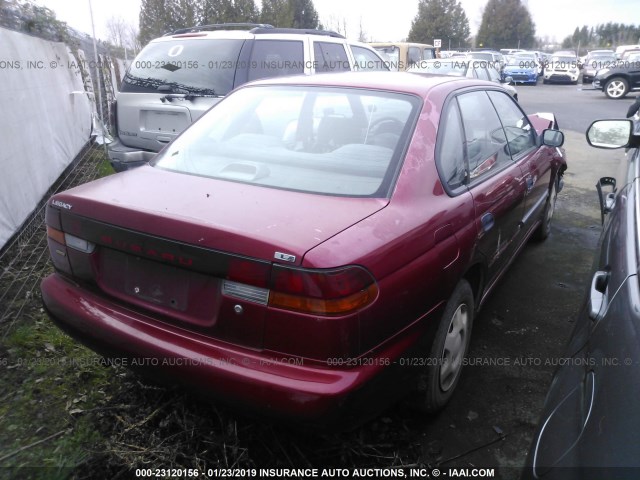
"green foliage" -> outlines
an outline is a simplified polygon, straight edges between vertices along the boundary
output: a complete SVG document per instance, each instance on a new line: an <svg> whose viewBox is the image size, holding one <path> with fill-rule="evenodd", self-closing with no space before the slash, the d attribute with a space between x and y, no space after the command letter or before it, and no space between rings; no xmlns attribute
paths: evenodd
<svg viewBox="0 0 640 480"><path fill-rule="evenodd" d="M313 4L312 0L289 0L289 8L293 15L293 21L291 27L296 28L315 29L319 26L318 15Z"/></svg>
<svg viewBox="0 0 640 480"><path fill-rule="evenodd" d="M577 48L579 44L582 49L607 48L611 48L618 45L633 44L640 42L640 25L629 25L610 22L605 24L600 24L594 27L585 26L576 28L573 34L565 38L562 43L563 48Z"/></svg>
<svg viewBox="0 0 640 480"><path fill-rule="evenodd" d="M293 25L293 12L291 8L290 9L291 3L289 0L262 0L262 9L259 22L279 27L285 28Z"/></svg>
<svg viewBox="0 0 640 480"><path fill-rule="evenodd" d="M139 39L141 44L145 45L151 40L176 29L199 25L230 23L252 23L261 22L284 28L288 27L314 29L319 27L318 14L311 0L262 0L263 8L261 12L257 6L255 0L142 0L139 18Z"/></svg>
<svg viewBox="0 0 640 480"><path fill-rule="evenodd" d="M67 24L57 19L54 11L46 7L37 4L32 0L3 0L0 4L0 26L2 26L26 33L48 40L62 42L69 42L69 37Z"/></svg>
<svg viewBox="0 0 640 480"><path fill-rule="evenodd" d="M414 42L431 44L435 38L442 39L443 45L448 46L449 42L452 47L460 47L467 46L470 34L469 23L468 19L460 3L456 0L420 0L418 7L418 12L412 23L408 37L408 41Z"/></svg>
<svg viewBox="0 0 640 480"><path fill-rule="evenodd" d="M490 47L495 49L506 48L530 48L534 46L535 40L535 26L527 7L518 0L489 0L485 8L476 40L476 46Z"/></svg>

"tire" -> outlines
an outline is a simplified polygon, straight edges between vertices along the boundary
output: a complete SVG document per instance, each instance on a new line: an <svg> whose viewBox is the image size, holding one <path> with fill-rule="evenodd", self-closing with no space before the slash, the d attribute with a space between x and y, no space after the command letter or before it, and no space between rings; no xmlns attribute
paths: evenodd
<svg viewBox="0 0 640 480"><path fill-rule="evenodd" d="M558 180L557 177L552 185L551 190L542 214L541 223L535 231L532 238L537 241L543 241L547 239L551 230L551 223L555 210L558 192Z"/></svg>
<svg viewBox="0 0 640 480"><path fill-rule="evenodd" d="M543 84L548 84L549 83L548 80L543 78Z"/></svg>
<svg viewBox="0 0 640 480"><path fill-rule="evenodd" d="M461 372L468 349L475 310L473 292L468 282L462 278L457 285L448 301L433 340L429 356L430 362L425 366L420 379L418 391L421 397L419 406L420 410L429 413L434 413L442 409L452 397L459 380Z"/></svg>
<svg viewBox="0 0 640 480"><path fill-rule="evenodd" d="M621 77L614 77L607 81L604 87L604 92L607 97L613 99L620 99L626 96L629 90L629 86L627 81Z"/></svg>

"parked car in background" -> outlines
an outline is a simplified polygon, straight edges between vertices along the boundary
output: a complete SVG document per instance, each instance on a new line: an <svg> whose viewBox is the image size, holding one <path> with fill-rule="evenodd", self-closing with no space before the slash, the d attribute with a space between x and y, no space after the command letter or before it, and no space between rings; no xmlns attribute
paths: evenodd
<svg viewBox="0 0 640 480"><path fill-rule="evenodd" d="M538 68L536 63L528 56L520 56L517 54L514 56L508 56L504 67L502 73L503 80L509 77L516 83L520 83L533 85L537 85L538 75Z"/></svg>
<svg viewBox="0 0 640 480"><path fill-rule="evenodd" d="M604 226L594 264L590 288L578 316L573 333L553 379L531 447L524 475L525 479L598 480L606 478L637 479L640 469L640 412L629 399L640 398L640 341L637 333L640 329L640 285L638 274L640 243L637 233L640 227L640 132L635 133L632 120L597 120L587 130L587 143L597 148L629 148L622 172L602 172L608 175L600 179L597 186Z"/></svg>
<svg viewBox="0 0 640 480"><path fill-rule="evenodd" d="M617 58L620 59L622 58L625 52L629 50L640 49L640 44L633 44L631 45L621 45L616 47L615 53Z"/></svg>
<svg viewBox="0 0 640 480"><path fill-rule="evenodd" d="M411 73L420 73L436 75L449 75L461 77L472 78L494 82L500 85L517 101L518 97L516 88L509 84L513 81L509 76L503 80L492 64L484 60L463 59L451 58L446 59L423 61L408 70Z"/></svg>
<svg viewBox="0 0 640 480"><path fill-rule="evenodd" d="M486 50L481 51L475 51L469 52L467 56L472 59L477 60L482 60L486 61L488 65L492 67L499 72L501 72L504 66L505 62L504 56L499 52L492 51Z"/></svg>
<svg viewBox="0 0 640 480"><path fill-rule="evenodd" d="M623 60L619 61L607 68L602 69L598 71L593 81L593 87L602 90L608 98L617 99L623 98L630 92L640 90L640 52L627 55Z"/></svg>
<svg viewBox="0 0 640 480"><path fill-rule="evenodd" d="M583 83L591 83L593 80L598 70L609 68L616 63L616 58L615 53L611 50L596 50L589 52L585 59L582 71L582 79Z"/></svg>
<svg viewBox="0 0 640 480"><path fill-rule="evenodd" d="M428 60L436 58L436 49L431 45L427 44L403 42L377 42L370 44L387 63L387 65L391 71L406 71L415 64L424 60Z"/></svg>
<svg viewBox="0 0 640 480"><path fill-rule="evenodd" d="M182 383L241 409L312 425L345 427L370 417L414 388L423 409L436 412L449 401L459 381L476 312L530 236L547 238L566 161L560 147L564 140L552 115L527 115L499 85L465 78L377 72L271 78L241 86L211 109L145 166L55 194L47 205L46 217L49 247L55 270L40 286L46 310L63 329L104 355L123 359L169 383Z"/></svg>
<svg viewBox="0 0 640 480"><path fill-rule="evenodd" d="M524 59L530 64L536 65L535 66L538 77L542 75L544 70L544 66L541 58L538 52L532 51L524 51L522 52L517 52L516 55L518 57Z"/></svg>
<svg viewBox="0 0 640 480"><path fill-rule="evenodd" d="M145 164L159 151L179 135L183 130L233 89L251 80L285 75L358 70L387 70L380 56L368 45L349 41L335 32L297 29L281 29L259 24L222 24L181 29L150 42L132 62L123 79L122 85L112 108L112 132L115 140L108 145L108 154L112 165L117 172ZM246 30L232 30L238 26Z"/></svg>
<svg viewBox="0 0 640 480"><path fill-rule="evenodd" d="M580 73L577 56L563 53L554 53L545 66L543 77L543 83L568 83L577 84Z"/></svg>

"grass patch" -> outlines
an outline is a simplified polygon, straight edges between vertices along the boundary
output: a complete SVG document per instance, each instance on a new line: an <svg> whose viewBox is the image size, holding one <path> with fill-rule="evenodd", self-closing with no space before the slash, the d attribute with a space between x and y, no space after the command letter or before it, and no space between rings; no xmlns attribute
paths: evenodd
<svg viewBox="0 0 640 480"><path fill-rule="evenodd" d="M5 392L0 401L0 474L10 472L14 478L67 478L74 468L86 461L91 451L98 449L102 439L93 422L92 413L108 400L109 383L115 367L104 367L100 357L76 342L61 331L49 320L42 311L29 322L22 325L6 338L0 352L0 392Z"/></svg>

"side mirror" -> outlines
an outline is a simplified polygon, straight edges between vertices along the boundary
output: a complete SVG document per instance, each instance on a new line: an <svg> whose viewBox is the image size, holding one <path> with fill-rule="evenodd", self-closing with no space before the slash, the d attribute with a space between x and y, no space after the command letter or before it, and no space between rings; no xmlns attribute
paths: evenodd
<svg viewBox="0 0 640 480"><path fill-rule="evenodd" d="M633 124L632 120L624 119L626 120L598 120L593 122L586 132L586 138L588 143L593 147L607 149L615 149L629 146L630 143Z"/></svg>
<svg viewBox="0 0 640 480"><path fill-rule="evenodd" d="M553 147L561 147L564 143L564 135L561 131L553 129L545 129L542 133L542 144Z"/></svg>
<svg viewBox="0 0 640 480"><path fill-rule="evenodd" d="M503 83L510 84L513 82L513 78L511 76L507 76L506 78L505 76Z"/></svg>

